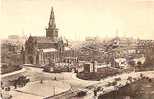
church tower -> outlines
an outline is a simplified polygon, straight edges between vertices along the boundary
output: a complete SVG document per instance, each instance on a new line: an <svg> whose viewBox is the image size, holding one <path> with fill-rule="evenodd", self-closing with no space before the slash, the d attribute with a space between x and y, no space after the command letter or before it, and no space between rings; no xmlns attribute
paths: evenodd
<svg viewBox="0 0 154 99"><path fill-rule="evenodd" d="M46 37L48 37L52 39L52 40L56 40L58 37L58 29L56 27L55 18L54 14L53 7L51 9L50 20L49 18L48 28L46 30Z"/></svg>

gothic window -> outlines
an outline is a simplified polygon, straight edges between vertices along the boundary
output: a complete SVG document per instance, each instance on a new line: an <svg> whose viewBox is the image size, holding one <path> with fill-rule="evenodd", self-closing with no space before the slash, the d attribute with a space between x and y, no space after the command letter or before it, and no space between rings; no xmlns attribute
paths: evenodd
<svg viewBox="0 0 154 99"><path fill-rule="evenodd" d="M33 64L33 57L31 56L29 56L29 60L30 64Z"/></svg>

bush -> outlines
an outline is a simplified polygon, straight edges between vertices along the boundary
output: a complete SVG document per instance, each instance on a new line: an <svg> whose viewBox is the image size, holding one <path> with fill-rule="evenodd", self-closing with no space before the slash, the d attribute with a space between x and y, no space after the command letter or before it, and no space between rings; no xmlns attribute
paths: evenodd
<svg viewBox="0 0 154 99"><path fill-rule="evenodd" d="M81 91L77 93L77 96L81 97L86 95L88 93L85 91Z"/></svg>
<svg viewBox="0 0 154 99"><path fill-rule="evenodd" d="M129 76L127 79L128 81L132 82L132 80L133 78Z"/></svg>
<svg viewBox="0 0 154 99"><path fill-rule="evenodd" d="M142 65L142 64L139 60L137 63L138 66Z"/></svg>
<svg viewBox="0 0 154 99"><path fill-rule="evenodd" d="M113 81L112 83L112 87L113 86L117 85L117 81Z"/></svg>
<svg viewBox="0 0 154 99"><path fill-rule="evenodd" d="M18 65L14 65L8 64L10 65L2 65L1 70L2 75L3 74L13 72L21 69L23 68Z"/></svg>
<svg viewBox="0 0 154 99"><path fill-rule="evenodd" d="M122 79L119 77L114 79L116 80L114 81L120 81Z"/></svg>

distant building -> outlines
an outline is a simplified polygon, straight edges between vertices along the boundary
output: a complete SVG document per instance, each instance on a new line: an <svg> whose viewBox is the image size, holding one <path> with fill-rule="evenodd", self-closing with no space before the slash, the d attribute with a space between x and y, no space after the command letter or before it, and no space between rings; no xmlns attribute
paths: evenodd
<svg viewBox="0 0 154 99"><path fill-rule="evenodd" d="M136 66L139 62L142 64L144 64L145 60L145 57L139 57L141 58L137 58L133 59L135 63Z"/></svg>
<svg viewBox="0 0 154 99"><path fill-rule="evenodd" d="M86 73L91 72L97 72L97 62L95 61L93 62L87 62L83 64L84 70L84 72L88 72Z"/></svg>
<svg viewBox="0 0 154 99"><path fill-rule="evenodd" d="M115 59L116 64L117 62L118 67L126 69L128 66L127 60L124 58L117 58L119 59Z"/></svg>
<svg viewBox="0 0 154 99"><path fill-rule="evenodd" d="M15 71L20 69L20 66L19 66L22 62L23 64L21 57L22 59L21 54L21 48L20 44L17 44L13 43L7 39L8 40L5 40L1 42L1 64L2 62L1 69L1 73L6 73Z"/></svg>
<svg viewBox="0 0 154 99"><path fill-rule="evenodd" d="M63 53L64 55L64 50L66 49L67 45L67 41L63 39L58 37L58 28L57 30L55 20L54 13L53 9L52 7L50 17L48 25L48 28L46 30L46 36L29 36L29 37L25 44L25 63L28 64L48 64L51 59L55 61L62 61Z"/></svg>
<svg viewBox="0 0 154 99"><path fill-rule="evenodd" d="M18 39L21 38L17 35L10 35L9 34L8 39Z"/></svg>
<svg viewBox="0 0 154 99"><path fill-rule="evenodd" d="M13 51L17 53L19 53L22 48L23 44L24 46L25 39L22 37L17 36L19 35L9 35L7 39L2 39L1 42L1 46L2 44L4 48L5 47L4 49L9 51Z"/></svg>
<svg viewBox="0 0 154 99"><path fill-rule="evenodd" d="M145 58L145 65L148 66L153 66L154 64L153 59L154 61L154 40L138 40L138 51L140 54L144 54Z"/></svg>
<svg viewBox="0 0 154 99"><path fill-rule="evenodd" d="M138 40L137 45L139 53L144 53L142 54L146 53L147 50L145 49L150 49L154 48L154 40Z"/></svg>

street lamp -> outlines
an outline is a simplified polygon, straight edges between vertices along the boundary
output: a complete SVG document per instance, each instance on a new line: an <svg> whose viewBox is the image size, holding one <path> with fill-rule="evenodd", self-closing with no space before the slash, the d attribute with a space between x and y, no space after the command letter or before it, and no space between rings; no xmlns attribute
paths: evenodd
<svg viewBox="0 0 154 99"><path fill-rule="evenodd" d="M54 84L53 86L53 94L55 97L55 89L56 91Z"/></svg>

